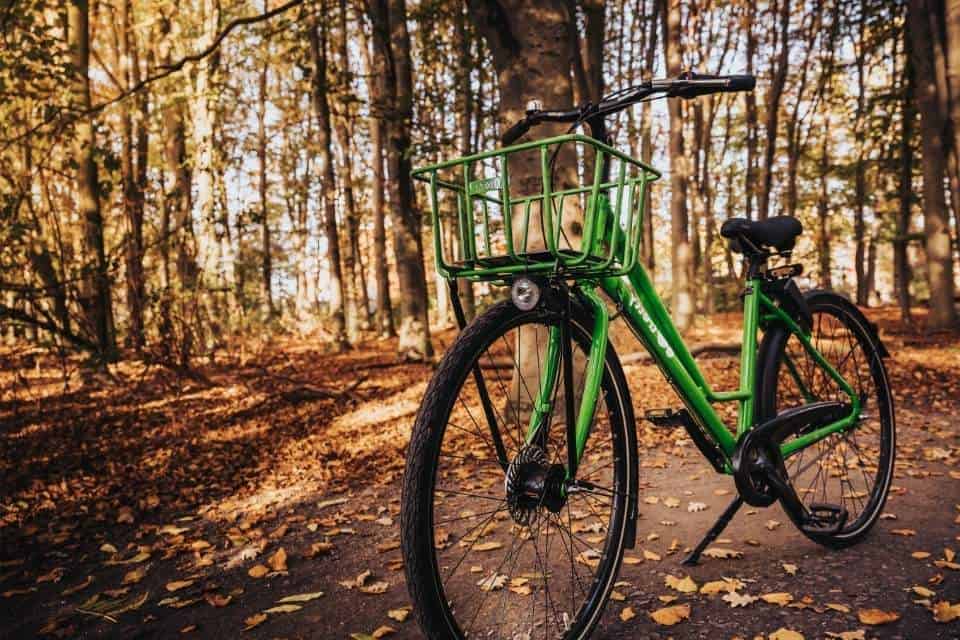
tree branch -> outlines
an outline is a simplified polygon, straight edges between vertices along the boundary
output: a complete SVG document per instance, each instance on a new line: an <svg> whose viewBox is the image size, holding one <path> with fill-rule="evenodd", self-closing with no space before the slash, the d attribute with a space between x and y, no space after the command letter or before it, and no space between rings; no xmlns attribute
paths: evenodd
<svg viewBox="0 0 960 640"><path fill-rule="evenodd" d="M37 318L17 309L0 304L0 319L5 318L40 328L62 337L73 344L88 351L95 352L99 350L97 345L83 337L63 328L48 320L44 320Z"/></svg>
<svg viewBox="0 0 960 640"><path fill-rule="evenodd" d="M305 0L290 0L285 3L261 14L237 18L228 23L206 48L192 54L187 55L172 64L161 66L160 71L141 80L112 98L99 103L83 111L70 113L68 118L63 115L68 110L62 107L55 108L53 114L25 132L3 141L3 146L0 150L5 150L11 145L33 136L45 127L63 118L63 124L100 112L109 107L142 90L152 83L167 77L180 70L189 63L199 61L209 56L217 50L224 39L238 27L266 21L295 7L304 4Z"/></svg>

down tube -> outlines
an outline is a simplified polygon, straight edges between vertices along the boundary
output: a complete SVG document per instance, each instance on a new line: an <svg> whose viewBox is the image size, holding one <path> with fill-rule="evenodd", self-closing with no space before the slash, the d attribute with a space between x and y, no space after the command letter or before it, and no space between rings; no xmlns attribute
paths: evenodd
<svg viewBox="0 0 960 640"><path fill-rule="evenodd" d="M689 354L652 286L642 266L638 265L626 276L603 279L601 286L613 299L620 302L629 324L647 348L653 358L675 388L694 419L705 428L729 459L736 448L736 442L707 399L703 387L696 381L704 379L690 357L693 370L693 375L679 358L678 353Z"/></svg>

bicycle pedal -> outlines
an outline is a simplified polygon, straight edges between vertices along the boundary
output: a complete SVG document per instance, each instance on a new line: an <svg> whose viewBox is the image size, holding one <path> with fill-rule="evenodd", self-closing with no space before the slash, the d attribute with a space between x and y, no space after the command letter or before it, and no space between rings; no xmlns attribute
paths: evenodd
<svg viewBox="0 0 960 640"><path fill-rule="evenodd" d="M688 418L688 414L686 409L681 409L665 408L663 409L653 409L645 411L644 418L658 428L673 428L686 425Z"/></svg>
<svg viewBox="0 0 960 640"><path fill-rule="evenodd" d="M826 535L832 535L841 531L848 518L848 512L844 507L831 504L815 503L810 505L809 510L809 515L806 522L802 524L800 528L807 533Z"/></svg>

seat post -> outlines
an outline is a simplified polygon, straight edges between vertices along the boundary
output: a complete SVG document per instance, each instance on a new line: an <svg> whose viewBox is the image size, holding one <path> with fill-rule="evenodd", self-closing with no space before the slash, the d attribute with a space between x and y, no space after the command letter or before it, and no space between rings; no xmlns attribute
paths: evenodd
<svg viewBox="0 0 960 640"><path fill-rule="evenodd" d="M745 287L742 296L744 304L743 311L743 326L740 368L740 383L739 390L744 396L739 402L737 433L739 439L753 425L755 402L755 383L757 351L757 332L759 321L760 286L762 277L762 270L768 257L765 251L746 253L747 267Z"/></svg>

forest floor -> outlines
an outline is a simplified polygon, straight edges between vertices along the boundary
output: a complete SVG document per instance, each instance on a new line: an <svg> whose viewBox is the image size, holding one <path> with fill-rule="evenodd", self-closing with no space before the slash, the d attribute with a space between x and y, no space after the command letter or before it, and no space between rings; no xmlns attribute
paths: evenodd
<svg viewBox="0 0 960 640"><path fill-rule="evenodd" d="M202 366L198 378L180 378L167 370L128 362L112 367L112 378L83 379L80 368L25 351L0 354L0 637L126 638L185 637L313 638L420 637L408 606L398 545L399 490L410 427L432 367L395 363L393 342L368 342L345 354L329 355L319 341L278 342ZM643 498L637 544L621 573L617 599L609 604L595 638L797 638L783 628L811 638L958 638L960 621L937 623L932 610L937 602L960 602L960 475L960 337L904 329L891 308L871 312L893 357L887 362L896 396L899 446L895 483L882 520L862 544L841 552L820 548L794 530L780 508L741 511L716 546L740 552L730 559L706 558L698 568L681 567L684 549L695 545L732 496L732 480L713 473L680 432L668 432L642 454ZM689 577L698 585L730 577L743 581L742 595L769 596L735 608L719 595L680 592L665 585L666 576ZM652 365L639 360L627 367L638 415L671 392ZM716 386L729 388L738 375L736 355L703 357L703 370ZM700 340L735 340L737 316L722 315L697 331ZM659 626L648 614L668 604L689 604L690 618L672 627ZM880 626L871 625L871 608L893 613L896 620ZM355 579L369 570L368 590L354 589ZM437 339L441 351L455 336L449 330ZM687 511L690 501L705 503L706 509Z"/></svg>

